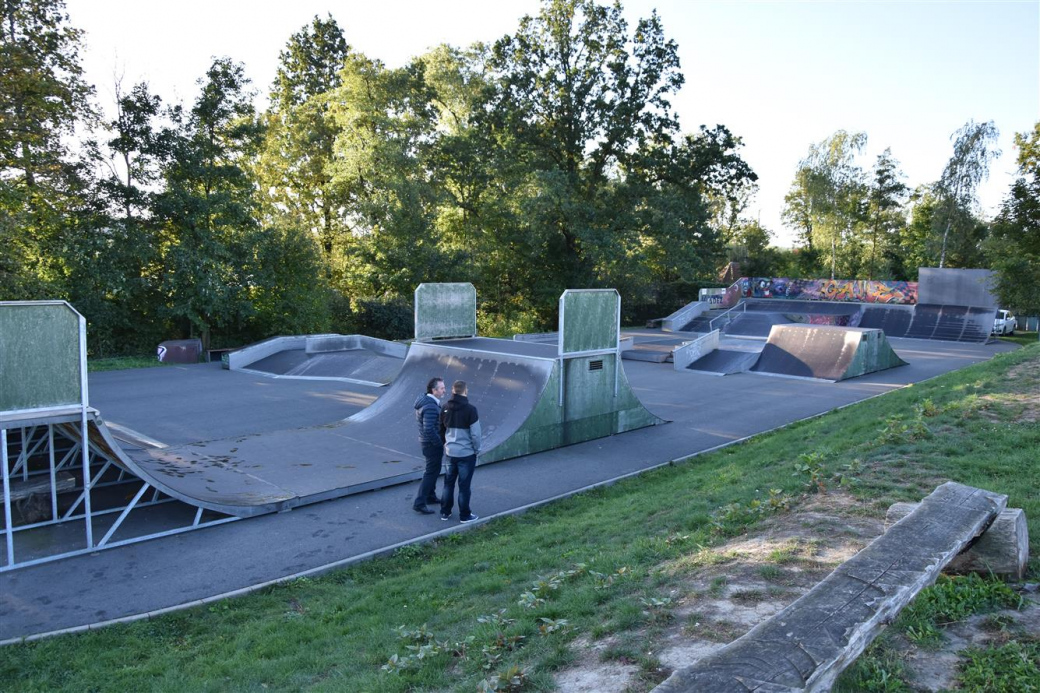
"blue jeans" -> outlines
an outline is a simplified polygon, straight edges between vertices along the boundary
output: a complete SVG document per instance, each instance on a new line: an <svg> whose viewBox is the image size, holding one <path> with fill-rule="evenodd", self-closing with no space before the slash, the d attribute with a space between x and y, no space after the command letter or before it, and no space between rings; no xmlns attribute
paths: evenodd
<svg viewBox="0 0 1040 693"><path fill-rule="evenodd" d="M442 497L441 511L443 515L450 515L454 505L454 491L457 479L459 489L459 515L460 519L468 518L472 513L470 507L471 483L476 463L476 454L465 457L453 457L449 456L445 481Z"/></svg>
<svg viewBox="0 0 1040 693"><path fill-rule="evenodd" d="M426 464L424 474L421 481L420 486L413 503L413 507L420 508L436 501L435 487L437 478L441 471L443 455L443 445L439 442L421 444Z"/></svg>

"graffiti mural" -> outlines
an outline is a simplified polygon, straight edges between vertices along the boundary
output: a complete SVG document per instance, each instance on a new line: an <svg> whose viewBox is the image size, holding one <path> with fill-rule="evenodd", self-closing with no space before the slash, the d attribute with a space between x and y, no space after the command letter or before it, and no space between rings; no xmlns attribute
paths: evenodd
<svg viewBox="0 0 1040 693"><path fill-rule="evenodd" d="M787 298L801 300L842 301L866 303L917 304L918 282L857 280L795 280L784 278L756 277L754 278L741 278L734 286L739 286L741 295L747 298Z"/></svg>

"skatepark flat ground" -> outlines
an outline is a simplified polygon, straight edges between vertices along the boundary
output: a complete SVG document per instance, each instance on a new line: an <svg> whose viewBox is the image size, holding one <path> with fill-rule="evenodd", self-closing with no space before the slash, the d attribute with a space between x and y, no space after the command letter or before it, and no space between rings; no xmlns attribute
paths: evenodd
<svg viewBox="0 0 1040 693"><path fill-rule="evenodd" d="M363 557L462 526L409 510L417 484L413 482L263 516L24 568L0 574L0 641L153 613ZM983 345L891 338L893 348L909 365L838 383L769 377L747 373L721 377L689 371L676 373L671 364L624 361L631 386L648 409L671 423L479 467L473 481L473 508L484 518L507 514L840 407L988 359L1016 347L1006 343ZM334 382L277 380L199 365L91 374L91 402L107 421L170 444L320 425L343 419L371 403L384 389ZM471 392L473 402L480 407L480 392Z"/></svg>

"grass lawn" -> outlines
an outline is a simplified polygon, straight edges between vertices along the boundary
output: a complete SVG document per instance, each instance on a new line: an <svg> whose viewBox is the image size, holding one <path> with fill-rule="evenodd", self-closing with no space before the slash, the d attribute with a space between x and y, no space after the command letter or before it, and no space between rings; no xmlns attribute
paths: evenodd
<svg viewBox="0 0 1040 693"><path fill-rule="evenodd" d="M159 362L155 356L124 356L122 357L94 358L88 359L87 366L88 372L100 372L116 370L158 367L165 367L176 364L165 362Z"/></svg>
<svg viewBox="0 0 1040 693"><path fill-rule="evenodd" d="M849 498L848 516L877 520L894 501L917 501L946 479L1010 495L1009 506L1025 509L1031 538L1030 580L1040 579L1040 345L1035 343L1013 353L709 454L523 514L503 519L318 578L301 580L247 596L150 620L0 649L0 682L7 691L245 691L278 690L393 691L552 690L555 675L596 650L600 661L637 668L629 690L649 690L669 673L656 656L669 633L687 625L677 622L677 605L688 594L690 581L721 557L713 550L824 497ZM874 650L850 676L880 684L870 690L906 690L897 670L890 678L870 673L884 667L886 652ZM964 673L985 678L985 666L1000 667L1001 656L1028 663L1038 645L1027 637L1011 637L1007 646L1019 650L982 656L983 664ZM758 571L764 579L781 581L796 557L777 550ZM744 590L739 596L750 603L768 596L767 590ZM721 641L741 635L745 627L722 630ZM708 591L726 589L725 576L714 578ZM975 589L1002 604L993 588Z"/></svg>

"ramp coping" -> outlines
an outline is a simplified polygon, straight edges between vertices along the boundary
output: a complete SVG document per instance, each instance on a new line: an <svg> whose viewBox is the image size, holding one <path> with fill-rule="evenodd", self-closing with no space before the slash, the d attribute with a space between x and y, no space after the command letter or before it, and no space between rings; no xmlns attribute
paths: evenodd
<svg viewBox="0 0 1040 693"><path fill-rule="evenodd" d="M660 693L717 693L754 690L763 693L819 692L829 690L835 679L923 588L933 583L943 568L985 531L1005 508L1008 496L950 482L937 487L919 506L795 602L726 647L692 665L676 671L653 691Z"/></svg>

